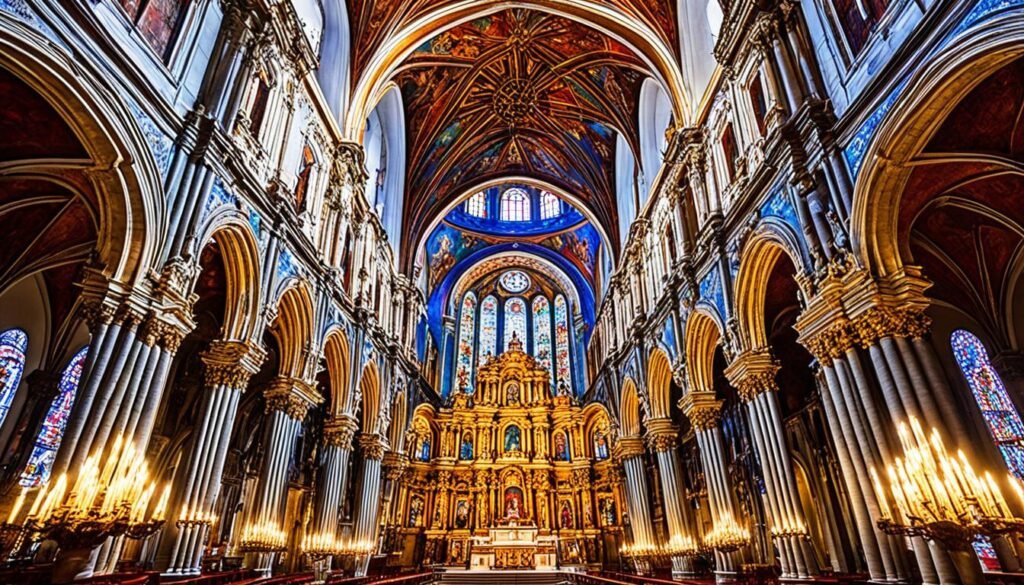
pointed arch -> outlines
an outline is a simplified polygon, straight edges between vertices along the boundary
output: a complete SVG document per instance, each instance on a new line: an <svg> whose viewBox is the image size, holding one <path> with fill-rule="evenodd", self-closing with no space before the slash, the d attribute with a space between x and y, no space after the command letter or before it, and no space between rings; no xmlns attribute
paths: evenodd
<svg viewBox="0 0 1024 585"><path fill-rule="evenodd" d="M259 321L259 304L262 297L259 274L262 274L259 247L248 224L239 217L232 216L212 229L212 233L201 241L215 241L220 251L226 278L225 313L224 317L223 334L225 339L240 341L249 340L254 336L256 326Z"/></svg>
<svg viewBox="0 0 1024 585"><path fill-rule="evenodd" d="M713 367L716 349L720 342L721 336L720 329L715 319L702 309L693 312L687 321L685 342L689 391L694 392L710 392L714 390L713 375Z"/></svg>
<svg viewBox="0 0 1024 585"><path fill-rule="evenodd" d="M342 414L350 414L353 407L349 389L350 367L349 342L345 333L341 328L337 328L328 333L324 347L324 353L329 379L332 403L329 407L329 411L332 416L338 416Z"/></svg>
<svg viewBox="0 0 1024 585"><path fill-rule="evenodd" d="M620 438L635 438L640 436L641 427L640 424L640 408L637 387L633 379L627 378L623 384L620 403Z"/></svg>
<svg viewBox="0 0 1024 585"><path fill-rule="evenodd" d="M407 427L407 399L405 390L399 390L394 397L391 409L391 419L388 431L388 441L393 449L400 452L404 450L405 441L404 437Z"/></svg>
<svg viewBox="0 0 1024 585"><path fill-rule="evenodd" d="M379 428L379 417L381 402L381 395L379 375L376 363L371 361L365 365L361 374L359 383L361 398L361 431L366 434L378 434L383 431Z"/></svg>
<svg viewBox="0 0 1024 585"><path fill-rule="evenodd" d="M669 358L663 350L654 348L648 360L648 370L647 387L651 408L651 416L655 419L669 418L671 414L671 396L672 368Z"/></svg>
<svg viewBox="0 0 1024 585"><path fill-rule="evenodd" d="M277 316L271 329L280 349L279 370L280 375L293 378L306 379L307 370L309 366L307 358L313 341L314 315L313 303L307 285L303 282L299 281L284 292L277 303Z"/></svg>

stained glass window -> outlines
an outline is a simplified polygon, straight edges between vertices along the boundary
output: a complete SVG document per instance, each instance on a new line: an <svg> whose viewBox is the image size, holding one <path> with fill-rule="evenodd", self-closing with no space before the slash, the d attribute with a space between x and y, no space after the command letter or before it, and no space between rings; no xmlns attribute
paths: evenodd
<svg viewBox="0 0 1024 585"><path fill-rule="evenodd" d="M467 393L472 393L474 388L473 381L473 375L474 369L473 365L475 333L474 329L477 300L474 293L470 292L465 295L462 305L460 319L458 343L456 351L456 371L454 389L463 390Z"/></svg>
<svg viewBox="0 0 1024 585"><path fill-rule="evenodd" d="M530 218L530 200L529 195L525 190L514 187L508 189L502 193L500 201L500 219L503 221L528 221Z"/></svg>
<svg viewBox="0 0 1024 585"><path fill-rule="evenodd" d="M520 343L525 347L527 331L527 311L525 301L519 297L508 298L505 304L504 311L504 348L507 350L514 334Z"/></svg>
<svg viewBox="0 0 1024 585"><path fill-rule="evenodd" d="M465 210L467 214L480 218L487 218L486 194L482 192L478 192L470 197L465 204Z"/></svg>
<svg viewBox="0 0 1024 585"><path fill-rule="evenodd" d="M62 373L58 386L58 394L49 408L29 459L20 479L20 484L25 487L34 487L45 484L48 480L53 463L62 438L77 391L88 349L87 345L79 350L72 358Z"/></svg>
<svg viewBox="0 0 1024 585"><path fill-rule="evenodd" d="M571 392L572 383L569 337L569 329L568 308L564 296L558 295L555 300L554 318L555 328L556 374L556 387L560 388L564 387Z"/></svg>
<svg viewBox="0 0 1024 585"><path fill-rule="evenodd" d="M548 371L552 376L552 388L554 388L552 366L552 348L550 303L546 297L539 296L534 299L532 304L533 318L533 354L537 361L539 366Z"/></svg>
<svg viewBox="0 0 1024 585"><path fill-rule="evenodd" d="M606 435L600 429L594 433L594 443L595 459L602 460L608 459L609 453Z"/></svg>
<svg viewBox="0 0 1024 585"><path fill-rule="evenodd" d="M541 219L548 219L556 217L560 214L560 201L558 197L552 193L543 190L540 197L540 215Z"/></svg>
<svg viewBox="0 0 1024 585"><path fill-rule="evenodd" d="M499 278L500 283L503 288L509 292L514 293L520 293L525 291L530 285L530 280L527 274L519 270L511 270L503 273Z"/></svg>
<svg viewBox="0 0 1024 585"><path fill-rule="evenodd" d="M28 339L26 332L20 329L14 328L0 333L0 424L2 424L9 410L22 377L25 365L25 352L27 351Z"/></svg>
<svg viewBox="0 0 1024 585"><path fill-rule="evenodd" d="M492 294L483 299L481 303L478 357L478 364L481 365L485 364L488 358L497 354L497 335L498 301Z"/></svg>
<svg viewBox="0 0 1024 585"><path fill-rule="evenodd" d="M991 364L986 350L980 340L973 334L965 330L957 330L952 333L951 342L954 355L960 368L985 419L990 431L1010 470L1016 477L1024 479L1024 425L1006 390L1000 377Z"/></svg>

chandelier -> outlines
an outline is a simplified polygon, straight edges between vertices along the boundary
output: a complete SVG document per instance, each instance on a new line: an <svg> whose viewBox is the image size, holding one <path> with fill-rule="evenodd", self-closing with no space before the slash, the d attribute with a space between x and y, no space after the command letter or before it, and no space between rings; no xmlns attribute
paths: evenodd
<svg viewBox="0 0 1024 585"><path fill-rule="evenodd" d="M708 548L717 550L723 553L729 553L734 552L750 543L751 537L748 529L739 525L731 515L715 523L711 531L704 535L704 543Z"/></svg>

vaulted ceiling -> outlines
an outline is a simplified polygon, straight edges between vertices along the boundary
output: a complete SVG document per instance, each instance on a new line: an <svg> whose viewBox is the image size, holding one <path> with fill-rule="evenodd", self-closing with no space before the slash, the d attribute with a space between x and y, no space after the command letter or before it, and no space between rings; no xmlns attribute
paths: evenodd
<svg viewBox="0 0 1024 585"><path fill-rule="evenodd" d="M612 241L617 241L614 164L616 135L620 133L634 153L638 150L637 105L641 83L649 74L642 60L627 47L599 31L569 19L547 13L513 8L442 31L412 53L399 69L394 79L402 93L406 113L408 156L404 218L412 240L416 242L454 200L484 182L505 177L530 177L554 185L577 198L605 229Z"/></svg>

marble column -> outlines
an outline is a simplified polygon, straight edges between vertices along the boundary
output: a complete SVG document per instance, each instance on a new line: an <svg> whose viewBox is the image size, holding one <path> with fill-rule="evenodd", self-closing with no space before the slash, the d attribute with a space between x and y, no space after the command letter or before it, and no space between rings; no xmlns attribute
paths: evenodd
<svg viewBox="0 0 1024 585"><path fill-rule="evenodd" d="M694 531L686 510L685 491L677 449L679 438L679 430L669 418L651 420L647 422L647 440L649 448L654 452L658 466L667 527L669 543L677 542L681 539L690 539L696 544ZM673 576L679 577L693 572L690 559L685 557L672 557Z"/></svg>
<svg viewBox="0 0 1024 585"><path fill-rule="evenodd" d="M399 484L408 466L409 461L405 454L397 451L387 451L382 462L384 473L384 485L381 520L380 524L387 526L398 524L396 507Z"/></svg>
<svg viewBox="0 0 1024 585"><path fill-rule="evenodd" d="M657 544L651 517L651 508L649 498L649 488L644 461L644 446L642 440L638 437L620 438L617 448L616 457L623 461L624 482L632 532L633 545L640 546L653 546Z"/></svg>
<svg viewBox="0 0 1024 585"><path fill-rule="evenodd" d="M348 463L353 449L353 440L359 423L353 416L341 415L328 422L324 429L323 438L323 452L312 533L318 535L328 535L337 536L341 498L347 482Z"/></svg>
<svg viewBox="0 0 1024 585"><path fill-rule="evenodd" d="M202 413L193 432L192 445L181 474L175 478L175 499L170 510L180 511L176 524L167 528L163 542L170 546L161 545L161 557L167 554L165 575L198 575L221 484L221 478L240 399L248 384L250 377L257 371L265 353L257 345L243 342L219 341L212 343L203 356L205 383Z"/></svg>
<svg viewBox="0 0 1024 585"><path fill-rule="evenodd" d="M358 542L375 548L381 499L382 475L382 463L387 446L386 440L382 436L363 434L358 438L363 457L361 483L357 498L358 504L355 517L354 539ZM357 561L356 576L365 576L372 553Z"/></svg>
<svg viewBox="0 0 1024 585"><path fill-rule="evenodd" d="M255 506L243 534L241 546L245 546L245 533L256 527L273 530L282 530L282 515L287 491L288 471L295 441L308 408L318 402L316 390L305 381L286 377L278 377L264 392L266 407L266 432L261 470L255 497ZM262 574L269 574L273 564L275 553L260 553L247 556L246 565L255 569Z"/></svg>
<svg viewBox="0 0 1024 585"><path fill-rule="evenodd" d="M776 393L778 388L774 379L779 367L766 348L742 352L725 371L747 408L753 441L760 461L765 482L774 538L779 548L783 577L809 578L818 574L815 554L808 538L808 527L796 486L792 463L786 441Z"/></svg>

